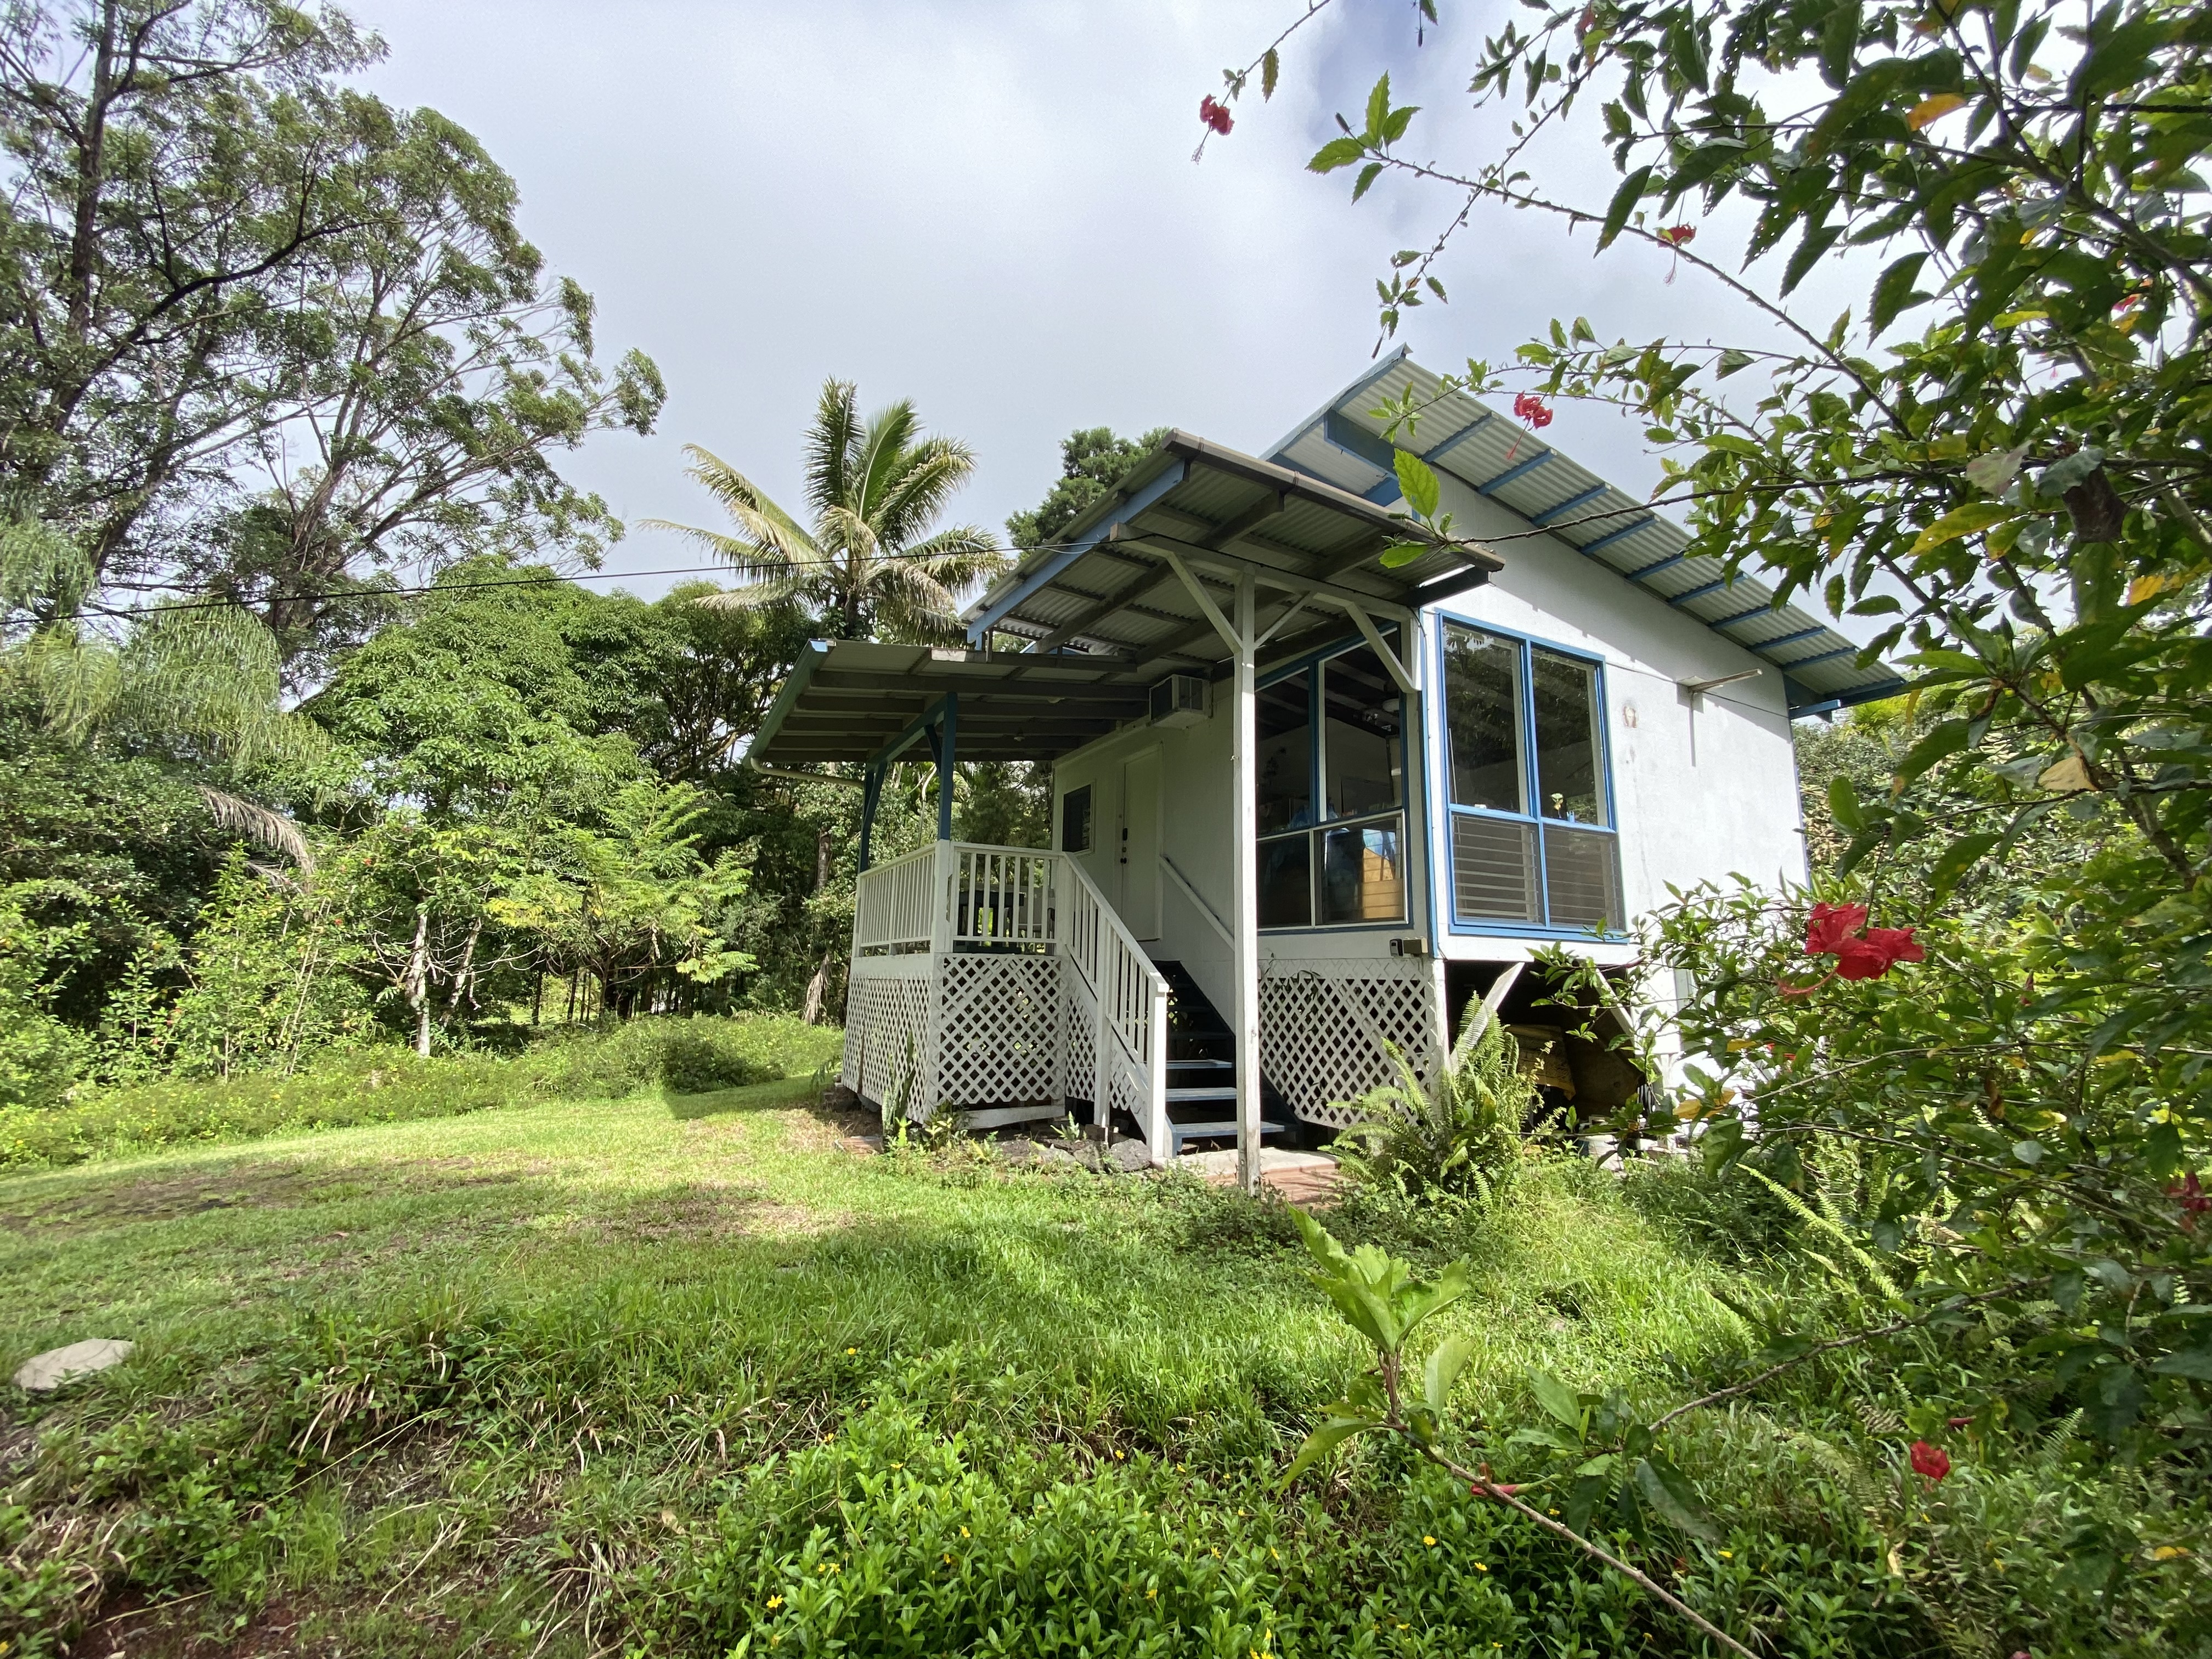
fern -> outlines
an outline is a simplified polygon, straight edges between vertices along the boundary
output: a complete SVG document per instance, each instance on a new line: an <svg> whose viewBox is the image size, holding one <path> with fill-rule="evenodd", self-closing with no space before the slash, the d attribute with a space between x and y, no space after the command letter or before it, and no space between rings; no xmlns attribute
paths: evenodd
<svg viewBox="0 0 2212 1659"><path fill-rule="evenodd" d="M1889 1301L1901 1305L1905 1300L1903 1293L1875 1258L1852 1237L1846 1227L1839 1221L1811 1207L1797 1194L1747 1163L1739 1166L1769 1188L1804 1223L1835 1238L1853 1257ZM1832 1263L1816 1255L1813 1256L1840 1278L1847 1277Z"/></svg>

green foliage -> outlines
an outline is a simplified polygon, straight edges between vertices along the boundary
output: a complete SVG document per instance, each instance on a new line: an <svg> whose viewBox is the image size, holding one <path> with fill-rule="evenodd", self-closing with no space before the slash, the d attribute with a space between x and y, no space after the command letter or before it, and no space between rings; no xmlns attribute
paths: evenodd
<svg viewBox="0 0 2212 1659"><path fill-rule="evenodd" d="M86 925L41 926L26 914L23 900L39 896L35 885L0 887L0 1109L16 1107L45 1108L63 1098L79 1074L88 1048L83 1035L55 1018L49 1006L58 962L76 953L82 946Z"/></svg>
<svg viewBox="0 0 2212 1659"><path fill-rule="evenodd" d="M1802 912L1748 890L1693 894L1658 921L1654 954L1696 972L1702 994L1680 1013L1709 1156L1717 1170L1741 1158L1781 1187L1806 1189L1821 1179L1821 1140L1849 1140L1860 1168L1832 1222L1854 1251L1874 1251L1920 1313L2007 1346L2008 1367L1972 1385L1972 1407L2027 1418L2079 1406L2092 1433L2148 1454L2203 1443L2212 1401L2212 1366L2195 1309L2212 1301L2212 1265L2186 1174L2200 1163L2182 1107L2194 1097L2189 1057L2136 1040L2122 1020L2130 987L2109 960L2072 957L2067 871L2004 900L2008 920L1980 908L1922 921L1929 963L1864 981L1826 981L1805 955ZM1757 1101L1757 1134L1747 1136L1738 1103L1747 1093Z"/></svg>
<svg viewBox="0 0 2212 1659"><path fill-rule="evenodd" d="M1036 507L1011 514L1005 525L1013 546L1024 550L1046 545L1105 495L1167 436L1169 428L1156 428L1133 440L1118 437L1109 427L1075 430L1061 441L1062 474Z"/></svg>
<svg viewBox="0 0 2212 1659"><path fill-rule="evenodd" d="M253 1139L303 1131L437 1118L552 1100L622 1097L659 1088L677 1095L712 1092L785 1078L814 1077L836 1062L841 1033L782 1015L732 1018L639 1019L600 1034L583 1030L554 1033L517 1056L482 1052L421 1058L394 1046L322 1048L304 1068L287 1073L239 1072L225 1079L160 1078L110 1088L79 1086L68 1100L0 1102L0 1168L51 1168L191 1143Z"/></svg>
<svg viewBox="0 0 2212 1659"><path fill-rule="evenodd" d="M370 1039L373 1025L365 989L348 972L362 954L326 892L272 881L253 872L242 854L234 854L222 868L193 947L181 965L182 985L163 1015L140 1011L141 1027L129 1052L114 1057L113 1069L125 1074L150 1069L221 1078L252 1071L290 1071L307 1052L353 1046Z"/></svg>
<svg viewBox="0 0 2212 1659"><path fill-rule="evenodd" d="M99 582L164 575L258 604L288 664L313 673L380 612L392 564L438 565L470 552L556 553L592 562L622 530L602 501L562 479L550 457L603 430L649 431L665 393L653 363L632 351L609 369L594 360L592 299L572 282L553 281L515 223L517 189L471 135L434 112L395 110L342 81L377 61L383 48L341 11L214 3L137 9L81 2L10 14L1 54L10 293L0 408L9 502L78 542ZM34 602L51 620L86 583L43 582Z"/></svg>
<svg viewBox="0 0 2212 1659"><path fill-rule="evenodd" d="M0 1495L0 1639L49 1652L94 1596L143 1596L136 1641L286 1632L343 1651L407 1651L421 1620L391 1622L402 1599L491 1648L581 1654L560 1627L582 1536L601 1549L593 1639L702 1658L822 1639L940 1652L1009 1627L1034 1645L1207 1652L1218 1634L1271 1652L1694 1651L1644 1593L1555 1536L1379 1442L1352 1449L1326 1485L1280 1486L1291 1449L1360 1364L1349 1334L1262 1228L1238 1231L1251 1201L1185 1180L1103 1182L994 1168L975 1181L925 1182L818 1144L799 1090L775 1085L674 1109L653 1099L500 1111L7 1179L0 1209L29 1239L0 1257L1 1369L94 1321L141 1339L125 1367L18 1410L29 1437ZM1930 1331L1904 1358L1845 1349L1789 1372L1752 1405L1680 1419L1665 1438L1725 1532L1710 1543L1651 1517L1650 1541L1605 1540L1766 1652L1829 1656L2108 1652L2130 1659L2194 1651L2206 1628L2194 1541L2205 1528L2202 1486L2094 1457L2064 1435L1981 1425L1947 1436L1957 1467L1938 1489L1900 1480L1905 1450L1961 1356ZM1500 1480L1535 1481L1559 1455L1511 1436L1551 1417L1530 1391L1532 1369L1580 1395L1674 1398L1687 1369L1735 1363L1746 1334L1706 1287L1735 1288L1640 1225L1609 1175L1549 1158L1468 1234L1472 1290L1414 1333L1409 1365L1436 1333L1479 1340L1452 1397L1453 1424L1484 1424ZM2108 1593L2091 1549L2136 1560ZM891 1588L893 1602L843 1593L858 1581Z"/></svg>
<svg viewBox="0 0 2212 1659"><path fill-rule="evenodd" d="M888 637L951 643L961 637L956 596L964 586L999 575L1009 562L981 527L930 528L973 471L973 453L957 439L924 435L911 400L902 400L862 421L853 382L825 381L806 446L806 493L814 523L811 532L726 462L693 445L690 475L707 489L738 526L736 534L650 520L685 536L734 566L741 585L711 602L734 607L804 608L838 638Z"/></svg>
<svg viewBox="0 0 2212 1659"><path fill-rule="evenodd" d="M1487 1199L1510 1186L1523 1154L1522 1133L1538 1103L1534 1085L1520 1073L1517 1045L1486 1010L1476 1010L1431 1085L1394 1045L1388 1050L1400 1079L1376 1088L1355 1103L1361 1115L1348 1137L1352 1144L1340 1156L1347 1176L1364 1184L1391 1183L1412 1196L1476 1192Z"/></svg>

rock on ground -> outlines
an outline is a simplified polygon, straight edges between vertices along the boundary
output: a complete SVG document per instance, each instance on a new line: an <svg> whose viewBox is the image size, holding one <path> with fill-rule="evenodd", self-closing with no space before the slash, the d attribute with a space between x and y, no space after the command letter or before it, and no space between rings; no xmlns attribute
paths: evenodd
<svg viewBox="0 0 2212 1659"><path fill-rule="evenodd" d="M131 1341L111 1339L89 1339L36 1355L19 1367L13 1377L16 1387L35 1392L52 1391L73 1378L101 1371L122 1362L132 1351L135 1345Z"/></svg>

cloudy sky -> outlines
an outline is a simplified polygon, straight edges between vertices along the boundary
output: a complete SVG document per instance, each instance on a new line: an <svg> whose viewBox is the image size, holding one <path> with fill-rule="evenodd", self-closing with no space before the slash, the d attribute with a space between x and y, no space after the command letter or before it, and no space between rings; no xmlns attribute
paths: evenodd
<svg viewBox="0 0 2212 1659"><path fill-rule="evenodd" d="M1407 149L1466 167L1497 152L1503 118L1470 113L1464 89L1482 37L1513 12L1512 0L1449 1L1417 51L1413 0L1344 0L1292 40L1273 103L1247 99L1234 131L1194 167L1198 101L1303 9L1291 0L356 0L391 50L368 84L392 101L433 106L475 131L520 184L526 233L599 298L602 355L641 346L665 373L671 396L657 434L598 439L568 468L625 518L712 521L712 508L682 475L682 445L702 443L795 505L801 434L825 375L858 380L866 405L912 397L929 427L968 440L981 462L958 515L990 526L1039 498L1057 472L1057 441L1073 427L1178 425L1238 447L1262 450L1363 370L1376 342L1373 282L1394 248L1425 245L1456 204L1388 185L1351 207L1346 176L1314 177L1302 165L1387 66L1424 112ZM1442 269L1453 303L1419 313L1401 337L1432 368L1502 357L1553 316L1588 315L1604 337L1764 337L1696 272L1669 284L1664 255L1622 244L1598 260L1555 221L1494 210L1476 220ZM1567 409L1548 435L1632 489L1657 477L1634 429L1608 413ZM1614 180L1592 117L1553 158L1563 189L1601 209ZM609 568L641 572L696 561L676 538L640 527L616 551ZM1823 329L1846 299L1840 287L1805 304ZM1701 231L1700 250L1725 244L1726 222Z"/></svg>

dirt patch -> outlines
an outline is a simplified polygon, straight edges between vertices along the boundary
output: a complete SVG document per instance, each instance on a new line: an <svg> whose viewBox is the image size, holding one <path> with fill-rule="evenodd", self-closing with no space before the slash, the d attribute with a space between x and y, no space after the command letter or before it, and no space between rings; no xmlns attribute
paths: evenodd
<svg viewBox="0 0 2212 1659"><path fill-rule="evenodd" d="M524 1180L533 1171L479 1168L472 1158L457 1157L355 1167L284 1162L241 1162L172 1176L148 1176L85 1188L0 1212L0 1230L46 1235L95 1231L131 1223L168 1220L219 1210L298 1207L388 1192L396 1185L447 1189L506 1185Z"/></svg>
<svg viewBox="0 0 2212 1659"><path fill-rule="evenodd" d="M565 1230L570 1234L628 1242L653 1242L676 1239L811 1237L847 1224L849 1216L772 1202L759 1188L710 1182L689 1184L611 1213L579 1218Z"/></svg>

